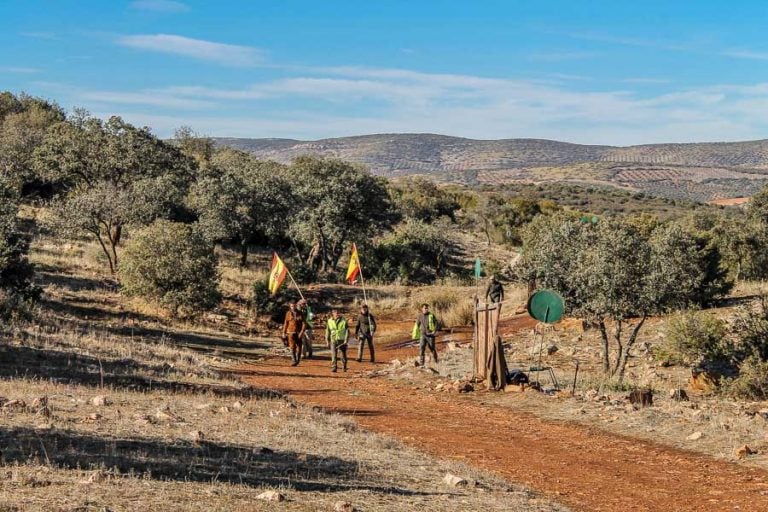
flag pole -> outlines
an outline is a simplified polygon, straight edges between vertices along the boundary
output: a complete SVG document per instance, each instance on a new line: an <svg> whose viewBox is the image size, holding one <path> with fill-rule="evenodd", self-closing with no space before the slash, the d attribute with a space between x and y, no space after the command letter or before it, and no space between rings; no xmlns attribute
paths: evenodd
<svg viewBox="0 0 768 512"><path fill-rule="evenodd" d="M298 285L294 279L290 271L286 265L285 267L288 275L291 280L293 284L296 288L302 300L306 300L305 299Z"/></svg>
<svg viewBox="0 0 768 512"><path fill-rule="evenodd" d="M359 258L359 252L357 258L357 263L358 265L360 278L364 296L364 305L368 305L367 297L366 292L365 283L362 270L362 265ZM372 329L373 327L371 323L370 316L370 308L369 310L368 319L369 327L369 331L372 337L373 334Z"/></svg>

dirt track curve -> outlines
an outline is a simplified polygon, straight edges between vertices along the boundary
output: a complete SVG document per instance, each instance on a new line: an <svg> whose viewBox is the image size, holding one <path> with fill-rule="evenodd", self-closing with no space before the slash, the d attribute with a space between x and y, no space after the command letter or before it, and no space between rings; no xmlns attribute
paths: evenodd
<svg viewBox="0 0 768 512"><path fill-rule="evenodd" d="M460 460L525 485L577 510L586 511L768 511L768 472L636 439L627 438L575 423L545 421L530 414L484 404L475 397L453 394L432 394L414 390L384 377L372 378L366 376L373 366L351 360L349 373L330 374L328 352L323 350L297 367L290 367L288 358L276 357L237 368L237 372L251 385L287 392L297 401L354 417L362 427L397 438L406 444L439 457ZM377 357L382 361L412 357L418 352L415 348L400 348L394 345L378 347Z"/></svg>

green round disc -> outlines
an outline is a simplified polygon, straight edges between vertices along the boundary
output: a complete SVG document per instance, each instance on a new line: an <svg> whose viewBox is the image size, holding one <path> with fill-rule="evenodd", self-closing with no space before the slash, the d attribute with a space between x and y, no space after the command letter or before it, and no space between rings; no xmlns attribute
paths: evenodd
<svg viewBox="0 0 768 512"><path fill-rule="evenodd" d="M550 324L555 323L562 319L564 311L564 301L560 295L550 290L539 290L532 294L528 301L527 310L530 316L538 321Z"/></svg>

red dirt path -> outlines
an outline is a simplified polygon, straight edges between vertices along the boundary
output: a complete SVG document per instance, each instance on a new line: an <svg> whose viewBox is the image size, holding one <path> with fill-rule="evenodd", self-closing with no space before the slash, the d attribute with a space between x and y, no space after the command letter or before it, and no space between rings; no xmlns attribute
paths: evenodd
<svg viewBox="0 0 768 512"><path fill-rule="evenodd" d="M438 457L459 460L523 484L577 510L590 511L713 511L717 510L768 511L768 472L714 459L706 456L617 435L574 423L545 421L530 414L481 403L482 395L430 394L383 377L370 378L367 374L374 366L351 360L349 373L330 374L327 351L320 350L314 360L304 361L297 367L289 367L289 358L275 357L238 368L237 372L250 384L289 393L296 401L353 416L360 425L370 430L392 436L409 445ZM379 360L404 359L417 355L416 347L402 348L402 343L391 343L377 350ZM519 318L504 326L506 330L531 327L527 319Z"/></svg>

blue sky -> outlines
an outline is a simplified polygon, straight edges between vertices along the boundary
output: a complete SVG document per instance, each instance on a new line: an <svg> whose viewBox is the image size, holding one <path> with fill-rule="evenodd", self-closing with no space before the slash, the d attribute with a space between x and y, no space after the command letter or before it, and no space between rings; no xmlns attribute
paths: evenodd
<svg viewBox="0 0 768 512"><path fill-rule="evenodd" d="M65 0L7 0L0 2L0 88L56 99L64 108L83 107L101 117L117 114L166 137L183 124L209 136L316 138L390 132L428 132L487 139L522 137L545 138L584 143L625 145L658 142L724 141L768 138L768 2L760 1L521 1L341 1Z"/></svg>

